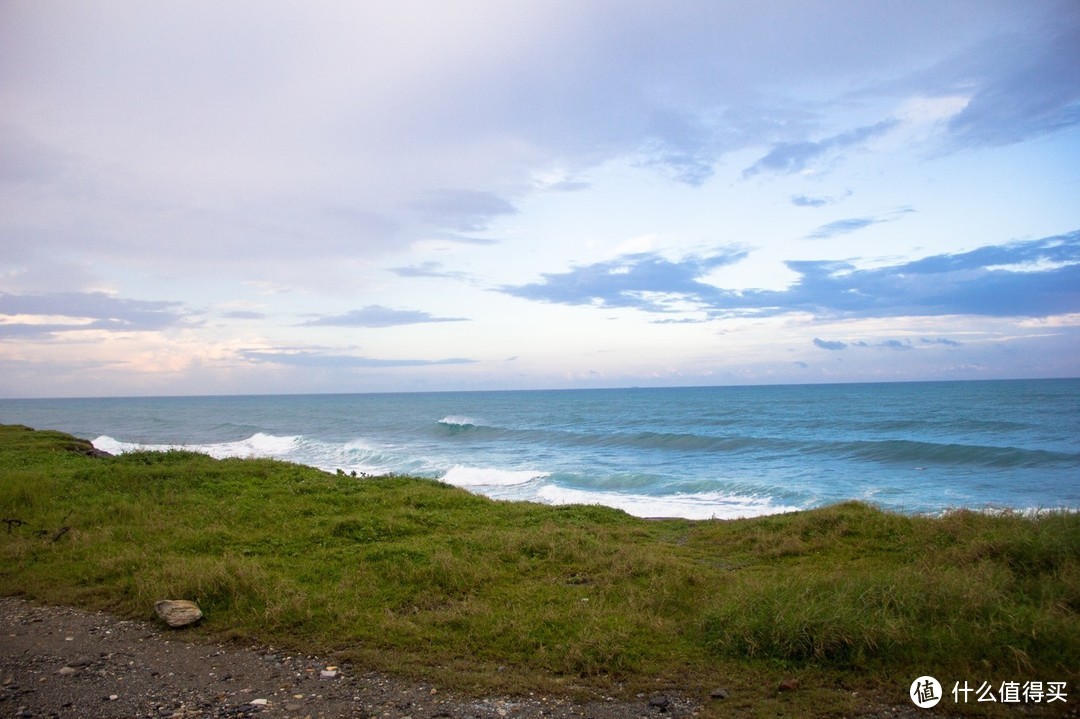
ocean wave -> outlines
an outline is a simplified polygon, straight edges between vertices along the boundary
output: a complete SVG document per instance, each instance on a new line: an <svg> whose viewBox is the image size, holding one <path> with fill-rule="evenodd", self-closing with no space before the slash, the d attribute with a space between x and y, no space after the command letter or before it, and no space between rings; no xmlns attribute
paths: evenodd
<svg viewBox="0 0 1080 719"><path fill-rule="evenodd" d="M301 436L278 436L262 433L256 433L250 437L241 440L217 443L189 444L182 443L168 444L156 444L123 442L108 436L100 436L91 443L97 448L115 454L137 451L157 451L184 450L202 453L219 459L233 457L280 457L293 451L301 440Z"/></svg>
<svg viewBox="0 0 1080 719"><path fill-rule="evenodd" d="M800 511L803 507L779 504L769 497L739 496L718 492L706 492L694 494L674 494L655 496L650 495L583 491L546 484L537 491L537 498L545 503L558 505L571 504L602 505L620 509L634 516L651 518L672 517L691 519L732 519Z"/></svg>
<svg viewBox="0 0 1080 719"><path fill-rule="evenodd" d="M836 453L855 459L887 463L953 465L962 465L986 468L1028 468L1074 466L1080 467L1080 456L1070 453L1002 446L986 446L951 443L943 444L910 440L869 440L823 444L816 451Z"/></svg>
<svg viewBox="0 0 1080 719"><path fill-rule="evenodd" d="M841 459L900 465L944 465L1002 469L1080 467L1080 454L1058 451L999 445L966 444L961 442L941 443L914 438L845 438L800 436L796 433L786 436L747 434L702 434L690 432L658 432L654 431L622 432L552 429L515 429L485 425L470 417L449 415L437 423L453 436L460 433L474 442L502 443L513 442L525 446L561 448L573 447L599 450L659 453L676 457L681 454L711 454L773 459L803 455L830 456Z"/></svg>
<svg viewBox="0 0 1080 719"><path fill-rule="evenodd" d="M453 434L466 432L471 440L488 441L514 441L538 445L585 447L587 448L729 453L742 452L788 451L801 446L800 442L782 438L747 436L719 436L695 434L645 431L641 432L573 431L558 429L519 429L487 425L469 417L450 416L437 421L439 426Z"/></svg>
<svg viewBox="0 0 1080 719"><path fill-rule="evenodd" d="M657 450L730 453L741 452L756 452L770 450L787 450L797 447L800 443L790 440L777 438L733 435L729 436L717 436L686 433L640 432L636 433L601 435L590 435L582 438L583 443L604 447Z"/></svg>
<svg viewBox="0 0 1080 719"><path fill-rule="evenodd" d="M454 415L449 415L438 420L437 424L450 428L474 428L483 426L476 420L468 416Z"/></svg>
<svg viewBox="0 0 1080 719"><path fill-rule="evenodd" d="M472 467L457 465L448 470L440 477L441 481L461 487L506 486L525 484L533 480L547 478L551 474L547 472L528 470L510 470L491 468Z"/></svg>

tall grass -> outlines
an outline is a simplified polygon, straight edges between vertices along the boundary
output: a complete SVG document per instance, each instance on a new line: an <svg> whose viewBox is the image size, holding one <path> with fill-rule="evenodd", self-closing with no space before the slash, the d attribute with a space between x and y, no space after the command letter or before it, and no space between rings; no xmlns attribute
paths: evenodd
<svg viewBox="0 0 1080 719"><path fill-rule="evenodd" d="M669 684L700 691L719 680L763 693L761 677L812 673L842 708L853 682L905 695L907 682L919 674L1023 680L1077 679L1080 666L1080 515L1058 511L1028 516L957 511L938 518L901 516L853 502L806 512L736 521L641 520L608 508L497 502L434 481L401 477L353 478L269 460L215 460L190 452L136 453L105 459L85 456L86 445L59 433L0 426L0 516L27 523L0 531L0 593L106 609L130 617L151 618L155 599L193 598L207 615L198 631L207 637L253 639L299 650L336 651L345 658L462 687L528 688L571 684L640 691Z"/></svg>

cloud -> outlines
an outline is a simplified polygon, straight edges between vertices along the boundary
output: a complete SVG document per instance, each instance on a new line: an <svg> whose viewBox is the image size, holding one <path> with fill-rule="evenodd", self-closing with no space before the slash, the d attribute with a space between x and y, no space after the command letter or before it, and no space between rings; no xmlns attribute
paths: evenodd
<svg viewBox="0 0 1080 719"><path fill-rule="evenodd" d="M506 199L489 192L466 190L439 189L427 191L421 199L413 203L413 207L418 211L425 222L437 228L465 233L480 232L487 228L492 219L518 213L517 208Z"/></svg>
<svg viewBox="0 0 1080 719"><path fill-rule="evenodd" d="M946 338L921 338L920 342L924 345L940 345L952 347L957 347L962 346L962 343L957 341Z"/></svg>
<svg viewBox="0 0 1080 719"><path fill-rule="evenodd" d="M828 341L817 338L813 338L813 344L822 349L832 351L839 351L847 348L847 344L839 341Z"/></svg>
<svg viewBox="0 0 1080 719"><path fill-rule="evenodd" d="M804 237L808 239L825 239L856 231L875 224L895 221L908 214L916 211L910 207L901 207L891 212L877 216L871 217L846 218L828 223L819 227Z"/></svg>
<svg viewBox="0 0 1080 719"><path fill-rule="evenodd" d="M727 248L714 255L706 257L692 256L674 261L654 253L635 253L612 260L575 268L564 273L546 273L540 282L517 286L502 286L500 291L517 297L551 303L613 307L630 307L653 312L664 312L670 309L670 299L685 298L701 302L713 297L717 289L699 279L718 267L732 264L745 257L747 252L740 248Z"/></svg>
<svg viewBox="0 0 1080 719"><path fill-rule="evenodd" d="M859 270L846 263L819 261L785 263L801 277L786 290L746 292L735 305L765 310L770 307L808 311L816 314L858 316L917 316L953 314L1007 317L1041 317L1078 311L1080 307L1080 230L1070 234L997 246L988 246L964 253L933 256L898 265Z"/></svg>
<svg viewBox="0 0 1080 719"><path fill-rule="evenodd" d="M394 309L376 305L371 305L360 309L351 311L341 315L320 317L303 323L299 326L329 326L379 328L418 324L467 321L467 318L449 317L437 317L423 311Z"/></svg>
<svg viewBox="0 0 1080 719"><path fill-rule="evenodd" d="M893 119L836 121L850 97L835 94L855 77L871 78L867 93L893 97L899 84L875 80L900 74L906 94L970 92L968 108L953 119L953 134L971 143L1001 142L1071 125L1076 111L1075 11L1069 6L998 5L976 18L964 4L936 3L915 13L903 3L761 4L688 3L676 13L661 3L559 3L525 0L513 3L452 3L414 13L392 3L329 4L315 8L240 2L227 6L178 4L168 10L88 2L75 9L38 2L0 22L0 77L7 101L0 112L0 244L34 246L35 261L60 256L129 268L159 263L177 273L218 273L315 285L325 279L317 266L300 273L297 264L390 253L435 234L461 242L496 242L471 236L514 214L535 191L586 189L583 181L538 185L534 178L557 167L560 177L578 178L616 161L637 164L692 186L704 182L726 155L751 148L770 148L746 173L793 173L889 132ZM948 62L940 61L942 46L963 48L1031 16L1055 21L1055 39L1043 47L1040 29L1020 28L997 58L991 50L964 50Z"/></svg>
<svg viewBox="0 0 1080 719"><path fill-rule="evenodd" d="M32 134L13 124L0 121L0 185L48 181L59 177L69 166L71 159L64 153L41 142Z"/></svg>
<svg viewBox="0 0 1080 719"><path fill-rule="evenodd" d="M577 192L587 190L592 187L592 183L583 181L577 181L563 180L549 185L543 186L545 190L560 192Z"/></svg>
<svg viewBox="0 0 1080 719"><path fill-rule="evenodd" d="M914 349L914 345L908 340L889 339L876 342L869 342L862 340L849 343L838 341L828 341L817 338L813 338L813 345L825 350L834 351L845 350L850 347L854 347L862 349L868 349L877 348L898 351L906 351Z"/></svg>
<svg viewBox="0 0 1080 719"><path fill-rule="evenodd" d="M774 172L782 174L789 174L806 169L812 161L816 160L829 153L841 151L862 144L895 128L900 122L895 119L887 119L871 125L855 128L832 136L816 142L807 141L779 144L750 167L744 170L743 177L748 178L764 172Z"/></svg>
<svg viewBox="0 0 1080 719"><path fill-rule="evenodd" d="M1080 125L1080 56L1076 53L1080 43L1080 13L1075 5L1070 5L1054 19L1054 24L1039 40L1017 36L998 39L964 55L951 63L955 82L962 90L964 84L975 86L967 105L950 120L948 128L955 143L966 147L1010 144Z"/></svg>
<svg viewBox="0 0 1080 719"><path fill-rule="evenodd" d="M256 320L265 319L265 313L249 310L236 310L223 313L223 317L232 319L251 320Z"/></svg>
<svg viewBox="0 0 1080 719"><path fill-rule="evenodd" d="M444 270L442 263L434 261L426 261L417 265L392 268L389 270L400 277L409 278L432 278L462 280L467 279L468 275L461 272Z"/></svg>
<svg viewBox="0 0 1080 719"><path fill-rule="evenodd" d="M155 331L186 324L190 316L183 311L182 303L170 301L150 301L121 298L103 293L12 294L0 292L0 337L13 338L47 337L60 332L93 330L113 332L132 332Z"/></svg>
<svg viewBox="0 0 1080 719"><path fill-rule="evenodd" d="M790 261L785 264L800 277L785 290L728 290L702 281L711 270L738 261L747 253L731 247L713 256L691 256L675 262L654 253L639 253L558 273L543 274L541 282L499 288L502 292L527 299L561 304L612 307L629 307L649 312L670 312L672 304L655 299L674 296L714 315L755 313L769 316L795 311L827 316L872 317L923 316L953 314L1004 317L1039 317L1080 312L1080 230L1063 235L982 248L963 253L936 255L901 264L860 270L846 261Z"/></svg>
<svg viewBox="0 0 1080 719"><path fill-rule="evenodd" d="M831 203L830 199L822 197L813 197L805 195L796 195L790 197L790 200L793 205L803 207L820 207Z"/></svg>
<svg viewBox="0 0 1080 719"><path fill-rule="evenodd" d="M305 368L349 369L380 368L413 367L472 364L478 361L466 358L450 358L433 360L419 359L384 359L344 354L326 353L314 350L246 350L239 353L242 358L253 362L277 364Z"/></svg>
<svg viewBox="0 0 1080 719"><path fill-rule="evenodd" d="M807 239L822 239L834 237L838 235L850 233L874 224L885 221L877 218L850 218L835 221L821 226L807 235Z"/></svg>

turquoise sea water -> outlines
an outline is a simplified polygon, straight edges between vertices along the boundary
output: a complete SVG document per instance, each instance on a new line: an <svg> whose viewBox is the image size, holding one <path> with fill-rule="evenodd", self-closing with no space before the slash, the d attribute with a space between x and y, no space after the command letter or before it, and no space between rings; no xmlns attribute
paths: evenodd
<svg viewBox="0 0 1080 719"><path fill-rule="evenodd" d="M139 447L185 447L218 456L268 456L324 468L366 474L397 472L437 478L492 497L558 503L600 503L642 516L727 517L762 515L856 499L906 513L934 513L950 508L1080 509L1080 380L1050 380L557 391L90 399L0 400L0 421L68 431L114 454Z"/></svg>

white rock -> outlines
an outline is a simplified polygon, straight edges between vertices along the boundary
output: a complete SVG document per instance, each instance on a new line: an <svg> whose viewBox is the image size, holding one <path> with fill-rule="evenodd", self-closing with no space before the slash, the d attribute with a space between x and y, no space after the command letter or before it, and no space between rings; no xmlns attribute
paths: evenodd
<svg viewBox="0 0 1080 719"><path fill-rule="evenodd" d="M188 626L197 622L203 617L201 610L194 602L187 600L162 600L155 603L155 611L161 619L167 623L170 627L177 628Z"/></svg>

